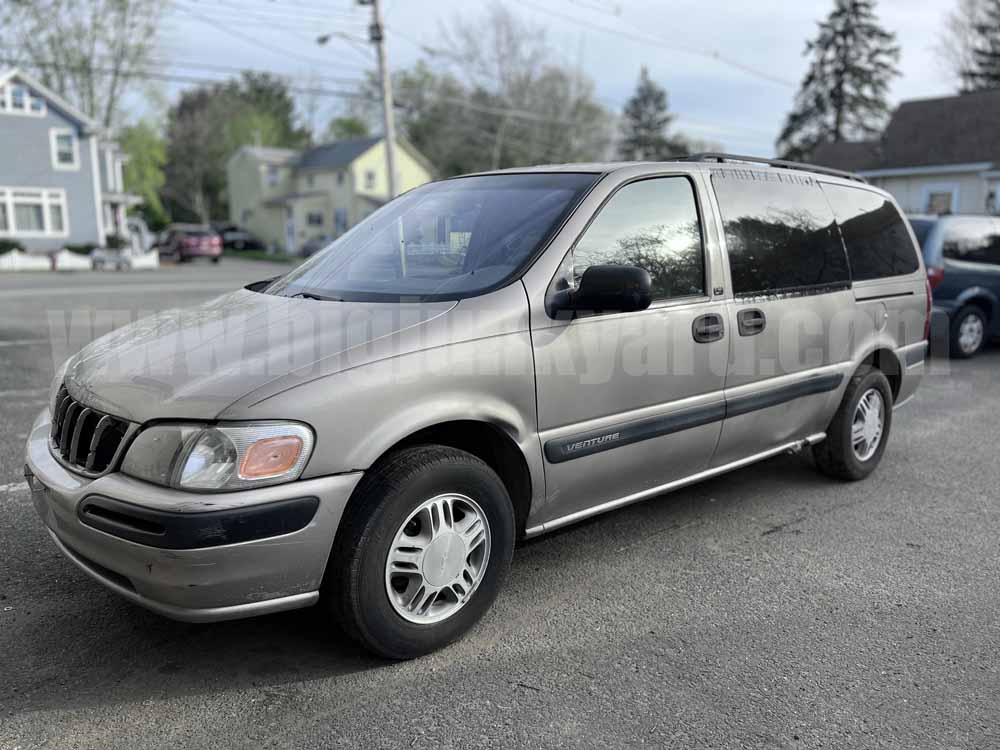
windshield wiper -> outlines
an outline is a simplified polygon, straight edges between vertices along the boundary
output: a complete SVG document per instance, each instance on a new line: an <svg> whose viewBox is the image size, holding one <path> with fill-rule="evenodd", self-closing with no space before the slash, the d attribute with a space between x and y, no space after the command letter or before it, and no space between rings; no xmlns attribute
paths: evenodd
<svg viewBox="0 0 1000 750"><path fill-rule="evenodd" d="M286 295L290 298L298 298L322 301L329 301L341 302L345 301L341 298L330 296L319 295L311 292L301 292L291 295Z"/></svg>

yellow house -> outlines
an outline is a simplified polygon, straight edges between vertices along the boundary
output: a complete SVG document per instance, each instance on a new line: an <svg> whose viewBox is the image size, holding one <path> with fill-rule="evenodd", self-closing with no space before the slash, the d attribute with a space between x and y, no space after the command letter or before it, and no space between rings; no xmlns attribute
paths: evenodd
<svg viewBox="0 0 1000 750"><path fill-rule="evenodd" d="M250 146L241 147L227 162L227 180L231 222L245 228L269 245L293 253L299 252L306 241L322 237L336 238L388 200L388 191L384 140L380 137L336 141L302 151ZM402 139L397 139L396 158L397 192L404 192L433 179L433 167L412 145Z"/></svg>

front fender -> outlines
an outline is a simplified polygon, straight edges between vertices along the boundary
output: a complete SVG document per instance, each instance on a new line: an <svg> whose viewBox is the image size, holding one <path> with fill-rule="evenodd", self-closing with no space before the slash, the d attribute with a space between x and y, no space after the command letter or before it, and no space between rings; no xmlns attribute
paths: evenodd
<svg viewBox="0 0 1000 750"><path fill-rule="evenodd" d="M451 421L478 421L498 427L519 447L531 473L533 495L544 492L543 467L538 439L532 349L527 330L428 349L359 367L297 386L242 410L240 419L288 419L302 421L313 426L317 437L314 453L303 475L303 479L368 469L391 447L420 430Z"/></svg>

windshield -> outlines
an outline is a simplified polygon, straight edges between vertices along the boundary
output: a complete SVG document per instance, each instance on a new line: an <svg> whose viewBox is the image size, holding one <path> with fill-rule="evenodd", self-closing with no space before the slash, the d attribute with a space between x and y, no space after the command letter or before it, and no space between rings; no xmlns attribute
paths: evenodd
<svg viewBox="0 0 1000 750"><path fill-rule="evenodd" d="M571 173L535 173L468 177L428 184L406 194L377 211L310 260L269 287L268 292L285 296L304 296L353 301L421 301L456 299L476 295L503 285L524 268L552 235L600 175Z"/></svg>

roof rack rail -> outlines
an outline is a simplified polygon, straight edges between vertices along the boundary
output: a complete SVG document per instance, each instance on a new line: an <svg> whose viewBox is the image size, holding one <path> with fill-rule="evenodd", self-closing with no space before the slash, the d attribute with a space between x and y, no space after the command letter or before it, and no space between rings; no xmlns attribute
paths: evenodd
<svg viewBox="0 0 1000 750"><path fill-rule="evenodd" d="M744 162L756 164L761 164L775 168L813 172L852 180L868 184L866 180L860 176L850 172L804 163L774 159L770 159L732 154L712 152L704 152L682 157L677 161L686 161L699 162L714 161L719 163L734 162Z"/></svg>

